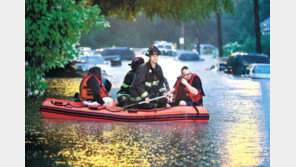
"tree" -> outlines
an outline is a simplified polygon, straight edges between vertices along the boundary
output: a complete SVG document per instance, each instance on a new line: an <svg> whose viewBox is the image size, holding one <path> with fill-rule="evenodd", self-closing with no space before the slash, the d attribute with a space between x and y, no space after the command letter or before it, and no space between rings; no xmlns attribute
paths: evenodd
<svg viewBox="0 0 296 167"><path fill-rule="evenodd" d="M223 40L223 44L239 42L237 43L242 46L237 48L239 48L241 52L256 52L256 41L255 26L254 21L255 23L254 10L254 5L253 1L244 1L238 0L234 2L234 15L230 14L226 14L221 17L223 23L222 28ZM258 0L260 8L259 11L261 21L269 17L269 0ZM261 41L262 53L269 55L270 46L269 43L270 39L269 35L265 35L260 37ZM229 54L224 54L224 56L229 56Z"/></svg>
<svg viewBox="0 0 296 167"><path fill-rule="evenodd" d="M189 42L196 42L197 35L199 42L207 40L208 38L212 41L216 41L217 36L213 37L202 34L209 29L214 29L211 27L201 28L199 32L197 29L196 22L199 26L210 16L218 11L221 13L228 12L233 12L233 5L232 0L173 0L175 1L167 0L148 0L150 1L142 0L130 0L126 1L114 0L91 0L89 1L92 5L97 4L102 9L102 13L107 17L112 27L101 32L95 30L88 35L83 33L81 40L81 43L94 48L110 46L114 45L119 46L124 46L137 45L135 47L145 47L152 44L153 40L162 40L160 38L170 41L178 42L180 35L181 21L185 23L185 48L190 45ZM137 23L135 25L125 22L125 20ZM117 25L121 26L121 30L116 29ZM166 36L169 30L171 36ZM151 22L145 21L147 17ZM191 30L195 30L195 32L190 32ZM125 33L121 33L123 29ZM190 38L194 35L194 39ZM149 23L148 28L146 23Z"/></svg>
<svg viewBox="0 0 296 167"><path fill-rule="evenodd" d="M217 29L218 43L219 53L219 57L223 57L222 41L222 33L221 22L221 18L220 13L216 13L217 23Z"/></svg>
<svg viewBox="0 0 296 167"><path fill-rule="evenodd" d="M261 53L262 49L261 48L261 41L260 32L261 34L260 30L259 15L259 9L258 0L253 0L254 6L254 13L255 25L255 29L256 45L256 49L257 53Z"/></svg>
<svg viewBox="0 0 296 167"><path fill-rule="evenodd" d="M25 3L26 8L25 13L25 77L26 95L42 95L47 86L45 82L44 75L45 72L55 67L62 67L70 60L77 56L78 52L75 47L80 38L81 32L87 32L94 28L103 28L109 25L108 24L100 13L100 9L96 6L88 6L85 0L77 3L73 0L49 0L45 1L41 0L26 0Z"/></svg>
<svg viewBox="0 0 296 167"><path fill-rule="evenodd" d="M233 12L233 4L232 0L173 0L129 0L125 1L119 0L89 0L91 4L99 6L102 10L102 14L106 16L114 17L127 20L133 22L135 21L136 16L142 13L145 13L146 17L152 20L155 16L159 16L163 19L164 18L168 18L173 20L177 22L183 21L184 22L197 21L201 21L210 16L214 12L223 12L221 11L229 12Z"/></svg>
<svg viewBox="0 0 296 167"><path fill-rule="evenodd" d="M203 22L205 18L209 17L213 12L221 14L224 12L233 12L233 4L232 0L173 0L131 0L127 1L113 0L89 0L94 4L99 5L103 10L103 15L121 18L131 21L135 21L135 16L141 13L145 13L148 18L152 19L156 16L160 16L162 18L168 18L172 19L177 23L182 22L182 25L188 22L195 21L199 22ZM222 55L222 35L218 36L219 42L221 39L221 43L220 50ZM198 29L196 29L196 39L198 39ZM199 44L197 42L197 48L199 48ZM182 36L184 33L182 28ZM222 27L219 24L218 27Z"/></svg>

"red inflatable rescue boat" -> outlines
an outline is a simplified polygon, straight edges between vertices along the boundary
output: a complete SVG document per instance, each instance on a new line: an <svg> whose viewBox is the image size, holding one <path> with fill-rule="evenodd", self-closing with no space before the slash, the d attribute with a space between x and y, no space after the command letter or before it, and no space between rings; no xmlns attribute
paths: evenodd
<svg viewBox="0 0 296 167"><path fill-rule="evenodd" d="M87 120L93 121L116 122L120 121L123 122L190 122L209 121L209 115L208 111L204 108L199 106L177 106L168 108L146 109L127 109L123 110L123 108L114 106L110 107L100 106L86 106L79 102L75 102L66 100L54 99L46 99L42 104L40 108L41 113L44 118L72 119Z"/></svg>

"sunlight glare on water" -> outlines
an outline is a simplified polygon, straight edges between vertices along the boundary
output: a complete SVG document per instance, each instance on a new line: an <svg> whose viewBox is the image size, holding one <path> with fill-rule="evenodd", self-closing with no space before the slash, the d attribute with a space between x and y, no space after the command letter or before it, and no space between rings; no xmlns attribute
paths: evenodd
<svg viewBox="0 0 296 167"><path fill-rule="evenodd" d="M201 77L205 93L204 106L209 112L210 118L209 122L197 123L132 123L118 122L111 123L101 122L47 119L41 118L39 108L43 100L47 98L56 98L72 100L75 93L79 91L80 82L82 78L55 78L47 79L48 87L45 97L38 99L26 99L26 165L45 166L55 166L59 165L72 166L269 166L270 162L270 113L270 85L269 80L255 80L244 77L235 77L219 72L215 72L207 70L215 60L205 56L205 62L179 62L172 59L160 59L159 62L171 88L180 74L180 69L185 65ZM104 67L112 84L111 96L114 100L126 73L130 70L129 61L123 61L122 66L112 67Z"/></svg>

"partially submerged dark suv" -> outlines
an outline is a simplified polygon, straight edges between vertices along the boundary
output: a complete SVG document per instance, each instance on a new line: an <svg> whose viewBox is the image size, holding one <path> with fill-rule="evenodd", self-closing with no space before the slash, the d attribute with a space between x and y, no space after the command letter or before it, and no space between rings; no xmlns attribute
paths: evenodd
<svg viewBox="0 0 296 167"><path fill-rule="evenodd" d="M107 57L113 55L119 55L122 61L123 60L134 60L132 59L136 56L135 55L134 51L127 47L108 47L110 48L105 48L102 54L104 56L102 57Z"/></svg>
<svg viewBox="0 0 296 167"><path fill-rule="evenodd" d="M226 73L237 75L242 75L249 74L249 65L253 63L261 63L270 64L270 60L268 56L266 55L256 53L252 53L236 52L237 53L232 53L229 57L226 64L226 69L223 71Z"/></svg>

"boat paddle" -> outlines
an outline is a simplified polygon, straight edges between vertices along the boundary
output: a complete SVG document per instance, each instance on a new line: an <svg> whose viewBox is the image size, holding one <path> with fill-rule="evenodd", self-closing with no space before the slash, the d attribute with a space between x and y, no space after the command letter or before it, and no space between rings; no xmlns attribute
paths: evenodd
<svg viewBox="0 0 296 167"><path fill-rule="evenodd" d="M140 102L134 103L123 107L123 111L124 110L127 108L137 105L144 104L145 102L146 101L142 101ZM169 96L169 94L168 94L161 96L150 99L150 102L153 101L163 98L166 98L164 97ZM173 92L174 91L174 87L173 89L169 92Z"/></svg>
<svg viewBox="0 0 296 167"><path fill-rule="evenodd" d="M123 111L124 110L127 108L137 105L144 104L145 102L146 101L142 101L140 102L134 103L123 107ZM166 97L168 95L164 95L162 96L161 96L150 99L150 102L153 101Z"/></svg>

